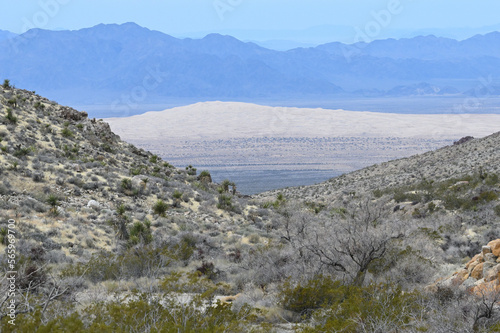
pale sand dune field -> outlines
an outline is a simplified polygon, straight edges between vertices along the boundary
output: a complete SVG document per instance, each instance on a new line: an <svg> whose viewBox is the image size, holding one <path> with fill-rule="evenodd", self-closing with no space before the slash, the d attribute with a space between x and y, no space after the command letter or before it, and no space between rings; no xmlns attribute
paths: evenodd
<svg viewBox="0 0 500 333"><path fill-rule="evenodd" d="M449 115L411 115L337 110L270 107L244 103L207 102L156 112L148 112L144 114L125 118L113 118L105 119L111 126L112 130L125 140L159 155L169 162L180 167L191 165L212 171L224 178L230 173L242 183L246 182L253 187L251 192L284 186L302 184L310 184L327 179L341 173L352 171L366 166L433 150L450 144L464 136L482 137L500 131L500 115L471 115L467 114ZM275 185L263 180L263 185L254 185L260 179L247 179L266 170L283 171L283 181L277 179ZM303 177L296 171L307 171L309 179L290 181L284 178Z"/></svg>
<svg viewBox="0 0 500 333"><path fill-rule="evenodd" d="M209 139L251 137L404 137L447 139L465 135L485 136L499 130L500 115L472 115L468 114L418 115L392 114L338 110L274 107L262 106L253 104L232 102L206 102L155 112L150 112L140 115L123 118L106 118L113 130L125 139L149 139L156 140L161 138L182 139Z"/></svg>

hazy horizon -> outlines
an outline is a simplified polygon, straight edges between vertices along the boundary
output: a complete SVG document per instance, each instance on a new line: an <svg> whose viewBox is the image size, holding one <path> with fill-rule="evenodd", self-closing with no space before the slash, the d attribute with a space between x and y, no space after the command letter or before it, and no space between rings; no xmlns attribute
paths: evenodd
<svg viewBox="0 0 500 333"><path fill-rule="evenodd" d="M0 29L19 34L33 28L52 30L77 30L101 24L119 24L130 22L180 38L200 38L210 33L217 33L230 35L244 41L260 42L264 46L284 49L296 46L312 46L328 42L353 43L359 41L372 41L378 39L411 37L430 34L462 40L476 34L500 30L500 21L496 15L500 10L500 3L493 1L484 1L480 3L447 0L437 3L425 0L417 2L408 0L360 1L354 6L347 2L333 1L275 1L271 3L260 0L249 1L239 0L217 0L211 1L197 0L187 3L179 1L143 1L139 3L132 1L108 1L96 3L79 0L47 0L34 3L9 3L9 10L0 14Z"/></svg>

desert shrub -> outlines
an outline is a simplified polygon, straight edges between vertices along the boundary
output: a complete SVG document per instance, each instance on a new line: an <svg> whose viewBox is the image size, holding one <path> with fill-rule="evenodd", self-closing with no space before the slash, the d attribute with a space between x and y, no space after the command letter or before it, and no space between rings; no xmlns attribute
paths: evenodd
<svg viewBox="0 0 500 333"><path fill-rule="evenodd" d="M295 286L288 282L284 284L279 296L281 305L288 310L300 314L302 319L312 318L313 325L303 328L302 332L352 332L367 331L371 332L378 331L383 332L396 331L408 325L412 320L415 314L421 310L416 300L421 296L417 293L403 292L399 287L392 285L371 285L364 287L360 287L345 285L328 277L320 276ZM380 330L373 330L378 326Z"/></svg>
<svg viewBox="0 0 500 333"><path fill-rule="evenodd" d="M34 210L39 213L42 213L47 211L46 205L43 204L36 200L31 198L28 198L21 202L22 207L23 206L29 207L29 208Z"/></svg>
<svg viewBox="0 0 500 333"><path fill-rule="evenodd" d="M182 198L183 192L181 192L177 190L175 190L172 196L173 196L174 199L178 200Z"/></svg>
<svg viewBox="0 0 500 333"><path fill-rule="evenodd" d="M74 134L69 128L65 127L61 130L61 135L66 138L70 138L74 136Z"/></svg>
<svg viewBox="0 0 500 333"><path fill-rule="evenodd" d="M165 217L167 209L168 209L168 204L166 204L163 200L159 199L154 205L153 208L153 212L158 215L162 217Z"/></svg>
<svg viewBox="0 0 500 333"><path fill-rule="evenodd" d="M112 253L101 252L99 253L93 254L89 261L85 263L78 263L69 265L61 270L61 277L76 277L83 276L95 283L102 281L117 279L119 272L119 266L116 260L116 255Z"/></svg>
<svg viewBox="0 0 500 333"><path fill-rule="evenodd" d="M171 247L172 251L175 255L174 256L185 263L191 258L194 253L196 249L197 240L194 236L189 234L184 234L179 242Z"/></svg>
<svg viewBox="0 0 500 333"><path fill-rule="evenodd" d="M197 179L203 183L210 183L212 182L212 178L210 172L206 170L202 170Z"/></svg>
<svg viewBox="0 0 500 333"><path fill-rule="evenodd" d="M59 264L60 263L64 263L68 261L66 254L61 250L53 250L46 253L45 258L46 262L51 263Z"/></svg>
<svg viewBox="0 0 500 333"><path fill-rule="evenodd" d="M15 117L11 108L7 108L7 112L5 118L12 124L18 123L17 122L17 117Z"/></svg>
<svg viewBox="0 0 500 333"><path fill-rule="evenodd" d="M42 110L45 109L45 105L38 101L34 103L34 108L38 110Z"/></svg>
<svg viewBox="0 0 500 333"><path fill-rule="evenodd" d="M28 261L26 261L21 267L18 271L18 275L16 281L18 288L22 289L26 289L28 288L32 291L37 291L47 280L47 273L43 266L39 266L38 264Z"/></svg>
<svg viewBox="0 0 500 333"><path fill-rule="evenodd" d="M260 236L257 234L251 234L249 237L249 242L252 244L258 244L260 241Z"/></svg>
<svg viewBox="0 0 500 333"><path fill-rule="evenodd" d="M94 283L110 280L114 280L143 277L144 276L153 277L158 273L158 267L166 267L173 261L173 257L172 253L164 248L154 248L150 246L145 246L137 248L131 248L121 254L117 254L106 252L94 253L88 262L71 264L65 267L61 272L61 277L77 277L82 276Z"/></svg>
<svg viewBox="0 0 500 333"><path fill-rule="evenodd" d="M204 276L205 276L210 280L214 280L218 275L219 274L215 267L215 265L211 262L202 261L202 265L198 267L197 267L196 271L200 273Z"/></svg>
<svg viewBox="0 0 500 333"><path fill-rule="evenodd" d="M230 211L233 209L232 200L231 196L229 196L224 194L220 194L218 198L217 208L228 211Z"/></svg>
<svg viewBox="0 0 500 333"><path fill-rule="evenodd" d="M0 244L7 245L8 245L8 229L6 227L2 227L0 230Z"/></svg>
<svg viewBox="0 0 500 333"><path fill-rule="evenodd" d="M493 191L484 191L486 192L482 192L479 196L479 200L485 202L489 202L493 201L498 200L498 195Z"/></svg>
<svg viewBox="0 0 500 333"><path fill-rule="evenodd" d="M16 158L21 158L26 156L30 153L30 149L25 147L21 148L20 148L14 151L13 156L18 157Z"/></svg>
<svg viewBox="0 0 500 333"><path fill-rule="evenodd" d="M58 211L57 212L57 207L59 203L59 198L55 195L51 194L47 199L47 203L51 206L51 212L53 215L57 215Z"/></svg>
<svg viewBox="0 0 500 333"><path fill-rule="evenodd" d="M186 167L187 174L192 176L196 176L197 172L197 169L193 167L190 165Z"/></svg>
<svg viewBox="0 0 500 333"><path fill-rule="evenodd" d="M32 176L33 181L38 182L39 182L43 181L44 177L44 174L41 172L34 172Z"/></svg>
<svg viewBox="0 0 500 333"><path fill-rule="evenodd" d="M342 300L347 291L348 287L341 284L341 282L321 276L320 276L302 284L294 285L288 281L283 286L279 296L280 304L284 309L295 312L306 318L310 318L313 312L323 307L327 307Z"/></svg>
<svg viewBox="0 0 500 333"><path fill-rule="evenodd" d="M494 207L494 211L496 215L500 217L500 205L498 205Z"/></svg>
<svg viewBox="0 0 500 333"><path fill-rule="evenodd" d="M445 208L449 210L456 210L460 208L464 205L465 201L464 199L458 197L457 195L453 194L447 194L443 199L443 203Z"/></svg>
<svg viewBox="0 0 500 333"><path fill-rule="evenodd" d="M132 180L129 178L123 178L120 182L120 188L121 192L128 196L136 196L139 194L139 190L133 188Z"/></svg>
<svg viewBox="0 0 500 333"><path fill-rule="evenodd" d="M16 326L8 325L9 316L5 316L0 324L6 329L5 333L18 332L72 332L76 333L93 332L162 332L167 333L190 332L208 333L217 332L245 332L250 331L249 321L256 319L251 314L248 306L244 306L238 311L232 311L230 305L222 304L215 306L201 306L210 302L211 293L206 295L193 298L188 304L180 304L172 299L165 304L159 299L154 299L145 294L133 293L127 301L115 301L93 304L78 311L67 313L55 312L54 316L47 319L41 314L45 310L42 305L34 308L32 312L17 315Z"/></svg>
<svg viewBox="0 0 500 333"><path fill-rule="evenodd" d="M129 236L129 245L131 246L135 245L139 243L147 244L151 243L151 242L153 238L151 232L151 222L147 220L143 223L139 222L135 222L131 228L130 227Z"/></svg>
<svg viewBox="0 0 500 333"><path fill-rule="evenodd" d="M158 162L159 161L159 157L156 155L152 155L149 160L149 162L154 164Z"/></svg>

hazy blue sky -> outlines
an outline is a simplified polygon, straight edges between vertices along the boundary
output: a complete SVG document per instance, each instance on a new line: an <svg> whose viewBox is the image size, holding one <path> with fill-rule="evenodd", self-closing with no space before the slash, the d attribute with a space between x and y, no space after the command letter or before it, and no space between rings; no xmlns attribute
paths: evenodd
<svg viewBox="0 0 500 333"><path fill-rule="evenodd" d="M379 15L379 25L385 32L399 29L414 30L435 28L480 27L500 24L500 0L355 0L199 0L64 0L14 1L0 0L4 7L0 12L0 29L20 33L31 27L50 29L77 29L93 26L100 23L114 23L135 22L140 25L174 35L185 35L192 32L218 32L238 29L249 30L261 29L270 30L303 29L320 25L339 25L356 27L362 30L372 28L376 32L377 27L372 25L377 21L375 13L387 13L388 8L393 10L389 17Z"/></svg>

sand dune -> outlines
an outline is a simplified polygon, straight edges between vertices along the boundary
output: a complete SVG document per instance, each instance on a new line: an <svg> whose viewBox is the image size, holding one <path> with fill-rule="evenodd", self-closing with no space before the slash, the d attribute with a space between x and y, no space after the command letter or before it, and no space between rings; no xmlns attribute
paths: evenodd
<svg viewBox="0 0 500 333"><path fill-rule="evenodd" d="M222 180L230 173L242 191L257 192L269 189L299 184L292 182L287 178L305 177L305 171L314 176L310 179L301 179L300 185L310 184L370 165L417 154L443 147L450 144L464 136L482 137L500 131L500 115L411 115L319 109L271 107L242 103L207 102L124 118L105 119L110 123L112 130L125 140L159 155L172 164L181 167L191 164L199 168L216 172ZM263 177L261 173L274 175L275 184L270 184L269 177ZM252 184L256 189L244 188L246 183Z"/></svg>
<svg viewBox="0 0 500 333"><path fill-rule="evenodd" d="M112 129L124 139L145 140L172 139L214 139L252 137L403 137L447 139L468 135L479 137L485 136L500 130L500 115L473 115L469 114L419 115L392 114L338 110L281 107L271 107L245 103L229 102L205 102L156 112L148 112L144 114L125 118L109 118L104 120L110 123Z"/></svg>

